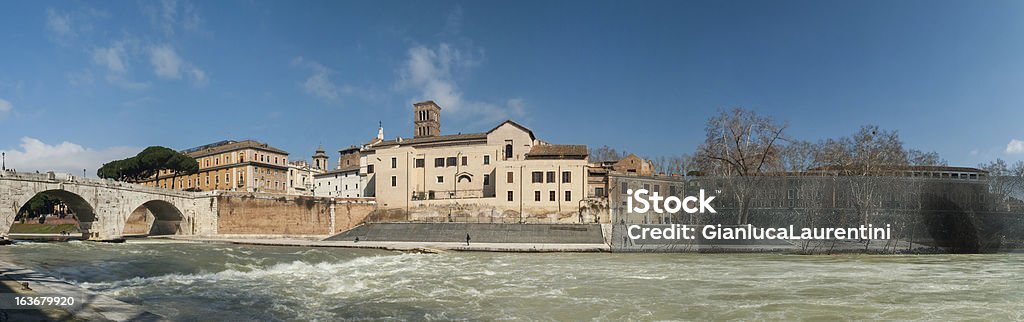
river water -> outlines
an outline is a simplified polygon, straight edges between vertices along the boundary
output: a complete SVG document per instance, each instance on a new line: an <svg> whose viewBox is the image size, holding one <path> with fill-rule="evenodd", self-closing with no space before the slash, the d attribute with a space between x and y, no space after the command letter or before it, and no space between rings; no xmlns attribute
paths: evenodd
<svg viewBox="0 0 1024 322"><path fill-rule="evenodd" d="M132 241L122 244L80 242L58 243L23 243L0 247L0 259L14 262L177 320L337 320L342 319L467 320L523 319L534 320L645 320L768 319L947 320L951 319L1024 320L1024 254L883 256L854 255L826 256L722 254L539 254L477 253L409 254L372 250L249 246L155 241Z"/></svg>

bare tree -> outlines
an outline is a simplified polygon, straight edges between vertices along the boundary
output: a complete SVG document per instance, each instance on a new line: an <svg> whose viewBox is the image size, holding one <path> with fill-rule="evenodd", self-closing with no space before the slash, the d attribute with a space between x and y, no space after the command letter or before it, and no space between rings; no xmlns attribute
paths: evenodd
<svg viewBox="0 0 1024 322"><path fill-rule="evenodd" d="M761 174L776 160L780 145L780 141L784 140L783 132L788 125L775 123L771 118L759 115L752 111L737 108L729 111L723 111L718 115L708 120L706 127L706 140L698 149L698 157L703 159L712 160L710 164L713 168L703 170L707 173L723 174L728 173L738 176L756 176Z"/></svg>
<svg viewBox="0 0 1024 322"><path fill-rule="evenodd" d="M986 163L979 164L978 167L984 170L989 172L989 176L993 176L995 177L1002 176L1006 176L1010 174L1010 168L1006 162L1000 158L997 159L986 164Z"/></svg>
<svg viewBox="0 0 1024 322"><path fill-rule="evenodd" d="M937 152L924 152L915 149L911 149L906 152L909 165L922 166L944 166L948 165L947 161L941 158Z"/></svg>
<svg viewBox="0 0 1024 322"><path fill-rule="evenodd" d="M1009 175L1019 177L1024 177L1024 161L1020 161L1015 162L1009 169Z"/></svg>
<svg viewBox="0 0 1024 322"><path fill-rule="evenodd" d="M746 224L749 220L749 203L760 177L777 162L781 143L785 139L784 131L788 125L777 123L769 117L759 115L755 112L739 108L721 112L716 116L709 119L706 125L706 141L698 147L697 156L699 169L706 175L727 176L735 176L739 180L727 180L731 185L727 193L733 194L737 202L737 224Z"/></svg>
<svg viewBox="0 0 1024 322"><path fill-rule="evenodd" d="M663 173L666 175L684 175L693 168L692 159L689 155L684 154L677 156L661 156L654 158L645 158L653 163L653 169L655 173Z"/></svg>
<svg viewBox="0 0 1024 322"><path fill-rule="evenodd" d="M989 191L999 197L998 200L993 200L993 202L997 202L996 207L1008 210L1009 203L1015 199L1019 200L1024 199L1024 167L1024 161L1015 162L1011 167L1005 160L998 158L986 164L979 164L978 167L988 172Z"/></svg>
<svg viewBox="0 0 1024 322"><path fill-rule="evenodd" d="M666 173L673 174L684 175L693 169L693 157L687 154L683 154L678 156L673 156L669 158Z"/></svg>
<svg viewBox="0 0 1024 322"><path fill-rule="evenodd" d="M778 171L789 172L803 172L817 166L816 156L819 152L819 147L810 142L801 140L791 141L782 148L779 156Z"/></svg>
<svg viewBox="0 0 1024 322"><path fill-rule="evenodd" d="M595 162L612 161L616 161L622 159L629 154L624 151L620 152L613 148L604 145L597 148L591 148L589 152L590 156L590 161Z"/></svg>
<svg viewBox="0 0 1024 322"><path fill-rule="evenodd" d="M818 162L834 170L836 175L859 177L878 176L873 180L851 180L848 186L850 200L855 211L859 214L862 223L868 224L873 214L878 211L883 198L886 196L885 189L889 183L887 182L896 166L907 166L907 153L896 131L884 131L873 125L864 125L849 138L830 139L822 143L822 147L818 154Z"/></svg>

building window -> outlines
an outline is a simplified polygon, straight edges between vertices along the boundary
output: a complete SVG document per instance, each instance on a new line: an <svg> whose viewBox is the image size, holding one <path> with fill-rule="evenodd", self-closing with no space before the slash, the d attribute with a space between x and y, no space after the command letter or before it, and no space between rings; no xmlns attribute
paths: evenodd
<svg viewBox="0 0 1024 322"><path fill-rule="evenodd" d="M599 188L595 188L595 197L605 197L605 195L604 188L598 187Z"/></svg>
<svg viewBox="0 0 1024 322"><path fill-rule="evenodd" d="M437 183L444 183L444 177L442 176L437 176L436 179Z"/></svg>
<svg viewBox="0 0 1024 322"><path fill-rule="evenodd" d="M543 183L543 173L539 171L536 171L532 172L532 183Z"/></svg>
<svg viewBox="0 0 1024 322"><path fill-rule="evenodd" d="M485 165L489 165L490 163L490 159L489 155L484 155L483 158L483 164Z"/></svg>
<svg viewBox="0 0 1024 322"><path fill-rule="evenodd" d="M391 176L391 185L392 187L396 187L397 185L397 177L395 176Z"/></svg>
<svg viewBox="0 0 1024 322"><path fill-rule="evenodd" d="M643 189L646 190L650 191L650 185L648 184L643 184Z"/></svg>
<svg viewBox="0 0 1024 322"><path fill-rule="evenodd" d="M628 187L626 182L622 182L621 185L621 189L620 189L622 194L627 194Z"/></svg>
<svg viewBox="0 0 1024 322"><path fill-rule="evenodd" d="M563 171L562 174L562 182L565 183L571 183L571 172L569 171Z"/></svg>
<svg viewBox="0 0 1024 322"><path fill-rule="evenodd" d="M571 191L565 191L565 201L571 201Z"/></svg>
<svg viewBox="0 0 1024 322"><path fill-rule="evenodd" d="M483 179L483 185L485 186L490 185L490 178L489 174L484 174Z"/></svg>
<svg viewBox="0 0 1024 322"><path fill-rule="evenodd" d="M230 183L230 177L228 173L225 173L224 178L225 176L225 183Z"/></svg>
<svg viewBox="0 0 1024 322"><path fill-rule="evenodd" d="M446 166L451 167L456 166L457 164L457 158L455 157L448 157L446 161Z"/></svg>
<svg viewBox="0 0 1024 322"><path fill-rule="evenodd" d="M539 191L535 191L535 201L537 202L541 201L541 192Z"/></svg>
<svg viewBox="0 0 1024 322"><path fill-rule="evenodd" d="M397 169L397 159L396 157L392 157L391 160L391 168L395 169L396 167Z"/></svg>
<svg viewBox="0 0 1024 322"><path fill-rule="evenodd" d="M514 173L512 172L507 172L507 183L513 183L514 181Z"/></svg>
<svg viewBox="0 0 1024 322"><path fill-rule="evenodd" d="M369 165L368 164L367 169L368 174L370 174L374 173L374 165Z"/></svg>
<svg viewBox="0 0 1024 322"><path fill-rule="evenodd" d="M507 191L507 201L514 201L513 195L513 191Z"/></svg>
<svg viewBox="0 0 1024 322"><path fill-rule="evenodd" d="M549 201L556 201L556 192L552 190L553 191L549 191Z"/></svg>
<svg viewBox="0 0 1024 322"><path fill-rule="evenodd" d="M555 183L555 172L553 171L548 171L546 174L546 178L548 183Z"/></svg>
<svg viewBox="0 0 1024 322"><path fill-rule="evenodd" d="M677 187L675 186L669 186L669 194L670 196L674 196L677 195Z"/></svg>
<svg viewBox="0 0 1024 322"><path fill-rule="evenodd" d="M655 184L653 188L653 192L658 193L660 193L660 185Z"/></svg>
<svg viewBox="0 0 1024 322"><path fill-rule="evenodd" d="M468 164L468 156L462 156L461 163L462 166L467 166Z"/></svg>
<svg viewBox="0 0 1024 322"><path fill-rule="evenodd" d="M439 167L443 167L444 165L444 158L435 158L435 160L434 164L435 168Z"/></svg>
<svg viewBox="0 0 1024 322"><path fill-rule="evenodd" d="M511 159L512 157L513 152L513 148L511 143L507 143L505 146L505 159Z"/></svg>
<svg viewBox="0 0 1024 322"><path fill-rule="evenodd" d="M425 159L421 158L417 158L416 160L415 158L415 165L413 165L417 168L424 168L425 166Z"/></svg>

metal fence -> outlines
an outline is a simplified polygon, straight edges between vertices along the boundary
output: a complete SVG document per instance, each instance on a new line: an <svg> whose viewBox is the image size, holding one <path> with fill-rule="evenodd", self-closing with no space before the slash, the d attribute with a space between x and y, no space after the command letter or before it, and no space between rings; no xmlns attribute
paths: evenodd
<svg viewBox="0 0 1024 322"><path fill-rule="evenodd" d="M1024 177L991 177L983 179L897 177L807 176L726 178L722 177L648 177L614 176L610 180L609 203L615 230L621 230L633 224L650 225L751 225L761 227L846 227L867 225L891 227L893 237L900 240L946 248L954 252L984 252L1024 248ZM675 196L681 198L698 194L700 190L716 199L712 202L716 213L658 213L651 209L643 212L627 209L629 192L644 189L664 197Z"/></svg>

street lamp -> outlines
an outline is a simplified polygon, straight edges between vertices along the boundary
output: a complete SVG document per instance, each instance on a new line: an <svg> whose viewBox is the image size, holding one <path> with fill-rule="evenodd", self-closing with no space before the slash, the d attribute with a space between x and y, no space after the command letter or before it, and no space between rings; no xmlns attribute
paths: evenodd
<svg viewBox="0 0 1024 322"><path fill-rule="evenodd" d="M0 158L2 158L2 170L5 171L6 171L5 158L5 152L0 152Z"/></svg>

